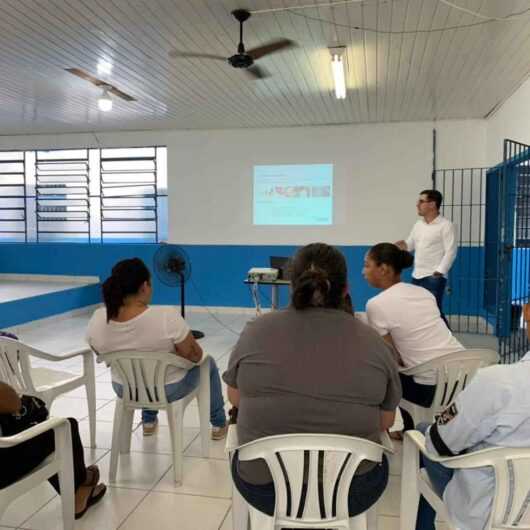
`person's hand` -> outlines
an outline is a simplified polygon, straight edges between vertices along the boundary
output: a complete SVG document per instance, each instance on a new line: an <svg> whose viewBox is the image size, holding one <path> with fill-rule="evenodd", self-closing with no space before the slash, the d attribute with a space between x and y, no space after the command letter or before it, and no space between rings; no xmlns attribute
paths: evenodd
<svg viewBox="0 0 530 530"><path fill-rule="evenodd" d="M396 246L402 250L407 250L407 245L405 241L403 240L399 240L394 243Z"/></svg>
<svg viewBox="0 0 530 530"><path fill-rule="evenodd" d="M442 277L443 275L443 274L437 271L433 272L432 276L437 277Z"/></svg>

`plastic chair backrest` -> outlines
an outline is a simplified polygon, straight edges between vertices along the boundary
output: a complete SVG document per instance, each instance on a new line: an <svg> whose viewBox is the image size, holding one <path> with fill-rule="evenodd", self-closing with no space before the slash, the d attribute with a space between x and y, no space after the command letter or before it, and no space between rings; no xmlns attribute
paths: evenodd
<svg viewBox="0 0 530 530"><path fill-rule="evenodd" d="M10 338L0 337L0 381L7 383L19 393L32 393L35 389L31 377L31 368L27 352L29 347L18 341Z"/></svg>
<svg viewBox="0 0 530 530"><path fill-rule="evenodd" d="M482 349L469 349L463 351L450 353L401 372L408 375L419 375L425 372L436 371L436 391L430 409L433 415L444 411L467 385L471 380L479 368L498 363L498 354L492 350Z"/></svg>
<svg viewBox="0 0 530 530"><path fill-rule="evenodd" d="M165 391L166 371L171 366L188 369L190 365L175 355L170 353L141 352L123 351L103 354L98 354L98 362L106 362L122 381L123 392L122 397L125 407L137 408L146 407L155 409L168 407L168 403Z"/></svg>
<svg viewBox="0 0 530 530"><path fill-rule="evenodd" d="M291 434L263 438L241 446L238 450L239 461L265 459L273 478L276 496L275 519L275 527L299 528L304 527L311 528L311 523L323 528L339 526L349 528L348 496L351 480L361 460L380 462L384 451L382 446L364 439L339 435L317 434Z"/></svg>

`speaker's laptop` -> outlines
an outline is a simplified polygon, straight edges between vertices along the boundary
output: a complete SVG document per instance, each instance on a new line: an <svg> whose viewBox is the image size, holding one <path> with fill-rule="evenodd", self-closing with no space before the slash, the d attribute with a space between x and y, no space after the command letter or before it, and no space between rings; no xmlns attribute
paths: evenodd
<svg viewBox="0 0 530 530"><path fill-rule="evenodd" d="M278 269L279 272L278 279L286 280L290 280L290 257L286 257L270 256L270 267L273 268Z"/></svg>

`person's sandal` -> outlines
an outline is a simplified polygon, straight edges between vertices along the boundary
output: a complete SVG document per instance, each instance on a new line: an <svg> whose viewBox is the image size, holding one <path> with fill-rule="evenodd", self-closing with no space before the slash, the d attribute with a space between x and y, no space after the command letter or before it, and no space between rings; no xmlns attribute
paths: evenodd
<svg viewBox="0 0 530 530"><path fill-rule="evenodd" d="M94 505L101 500L107 491L107 487L103 484L91 486L91 490L87 498L86 505L82 511L75 514L75 519L77 520L84 516L84 515L90 507ZM98 490L96 494L94 494L100 486L102 487ZM83 487L90 487L88 486L80 486Z"/></svg>
<svg viewBox="0 0 530 530"><path fill-rule="evenodd" d="M215 441L223 440L226 436L228 431L228 424L224 424L226 425L222 427L217 427L213 426L211 430L211 439Z"/></svg>

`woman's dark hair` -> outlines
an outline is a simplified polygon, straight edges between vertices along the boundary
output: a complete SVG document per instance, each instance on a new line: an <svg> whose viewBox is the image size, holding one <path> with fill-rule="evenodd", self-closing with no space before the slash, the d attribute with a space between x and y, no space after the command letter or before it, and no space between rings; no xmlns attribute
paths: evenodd
<svg viewBox="0 0 530 530"><path fill-rule="evenodd" d="M136 294L144 283L150 281L151 276L148 269L141 259L137 258L133 258L120 261L112 268L111 276L102 284L102 292L103 298L107 311L107 322L118 315L119 310L127 296Z"/></svg>
<svg viewBox="0 0 530 530"><path fill-rule="evenodd" d="M403 250L391 243L378 243L369 250L369 256L378 266L384 264L388 265L393 268L396 273L400 274L402 270L412 266L414 259L411 253L405 250Z"/></svg>
<svg viewBox="0 0 530 530"><path fill-rule="evenodd" d="M342 308L345 289L347 282L347 268L345 259L341 252L335 248L323 243L312 243L298 250L292 260L291 269L292 297L292 305L299 310L313 307Z"/></svg>

